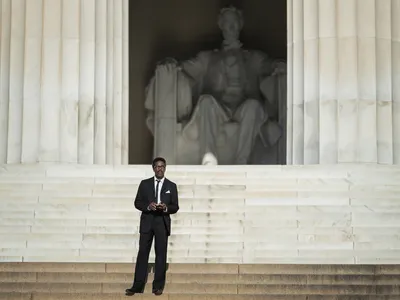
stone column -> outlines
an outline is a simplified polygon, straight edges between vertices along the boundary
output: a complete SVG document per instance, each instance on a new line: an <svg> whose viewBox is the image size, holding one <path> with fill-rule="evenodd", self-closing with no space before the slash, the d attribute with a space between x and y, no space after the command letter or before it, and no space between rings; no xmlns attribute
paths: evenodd
<svg viewBox="0 0 400 300"><path fill-rule="evenodd" d="M0 0L0 163L63 162L89 164L128 164L128 159L128 50L128 0Z"/></svg>
<svg viewBox="0 0 400 300"><path fill-rule="evenodd" d="M288 121L287 160L288 164L376 163L384 164L400 164L400 55L399 39L400 33L400 0L288 0Z"/></svg>

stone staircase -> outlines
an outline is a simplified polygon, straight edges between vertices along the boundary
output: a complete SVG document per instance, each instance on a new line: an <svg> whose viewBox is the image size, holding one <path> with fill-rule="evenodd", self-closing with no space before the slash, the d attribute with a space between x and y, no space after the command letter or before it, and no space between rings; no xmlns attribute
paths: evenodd
<svg viewBox="0 0 400 300"><path fill-rule="evenodd" d="M159 299L182 300L217 300L222 299L245 300L249 299L286 300L357 300L362 299L381 300L400 299L400 266L314 265L214 264L170 264L168 272L165 293ZM126 299L124 292L125 288L130 286L132 279L132 264L112 263L107 264L101 263L4 263L0 265L0 298L9 300L14 299L41 300ZM149 299L154 296L151 292L151 284L148 285L143 295L134 295L134 299ZM151 283L153 273L150 273L149 279Z"/></svg>
<svg viewBox="0 0 400 300"><path fill-rule="evenodd" d="M164 298L175 299L330 299L400 299L399 289L400 231L400 168L392 166L361 165L312 166L168 166L167 177L176 182L180 192L180 212L173 216L173 233L169 241L169 283ZM152 176L150 166L96 166L40 164L35 165L4 165L0 167L0 262L0 299L119 299L132 279L133 263L137 254L139 215L132 204L140 180Z"/></svg>

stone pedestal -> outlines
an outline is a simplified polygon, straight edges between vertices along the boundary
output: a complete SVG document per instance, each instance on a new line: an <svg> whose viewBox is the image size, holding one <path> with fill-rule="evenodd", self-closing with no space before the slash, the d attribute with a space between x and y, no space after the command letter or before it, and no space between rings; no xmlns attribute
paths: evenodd
<svg viewBox="0 0 400 300"><path fill-rule="evenodd" d="M365 163L400 164L400 58L399 54L400 16L400 0L288 0L288 127L287 164Z"/></svg>
<svg viewBox="0 0 400 300"><path fill-rule="evenodd" d="M128 164L128 0L67 0L0 0L0 163L62 162L67 163L98 164Z"/></svg>

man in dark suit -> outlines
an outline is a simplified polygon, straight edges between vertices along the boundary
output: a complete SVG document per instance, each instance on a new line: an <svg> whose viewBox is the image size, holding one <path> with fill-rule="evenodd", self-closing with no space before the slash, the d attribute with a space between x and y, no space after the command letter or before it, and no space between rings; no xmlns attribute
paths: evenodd
<svg viewBox="0 0 400 300"><path fill-rule="evenodd" d="M155 275L153 283L152 290L155 295L162 295L165 284L168 238L171 232L171 223L170 214L175 214L179 210L178 199L178 193L176 184L164 177L166 166L166 162L164 158L158 157L153 160L152 166L155 176L145 180L140 183L134 203L136 208L142 212L140 220L140 232L139 249L136 264L134 281L132 287L126 290L126 295L130 296L136 293L143 293L147 278L149 254L154 236L155 238L155 252L156 256L155 265Z"/></svg>

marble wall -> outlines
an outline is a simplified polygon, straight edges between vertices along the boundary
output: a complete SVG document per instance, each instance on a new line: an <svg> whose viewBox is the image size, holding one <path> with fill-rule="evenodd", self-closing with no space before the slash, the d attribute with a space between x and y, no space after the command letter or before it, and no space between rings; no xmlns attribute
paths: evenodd
<svg viewBox="0 0 400 300"><path fill-rule="evenodd" d="M363 163L400 164L400 58L399 54L400 22L400 0L288 0L288 133L287 164L315 164L355 162Z"/></svg>
<svg viewBox="0 0 400 300"><path fill-rule="evenodd" d="M129 19L128 0L0 0L0 163L66 162L88 164L128 164L129 108ZM400 46L400 0L287 0L288 42L288 105L287 164L365 163L400 164L400 58L398 54ZM138 124L132 121L131 127Z"/></svg>
<svg viewBox="0 0 400 300"><path fill-rule="evenodd" d="M128 56L128 0L67 0L0 0L0 163L63 162L89 164L126 164L128 160L128 104L129 73Z"/></svg>

